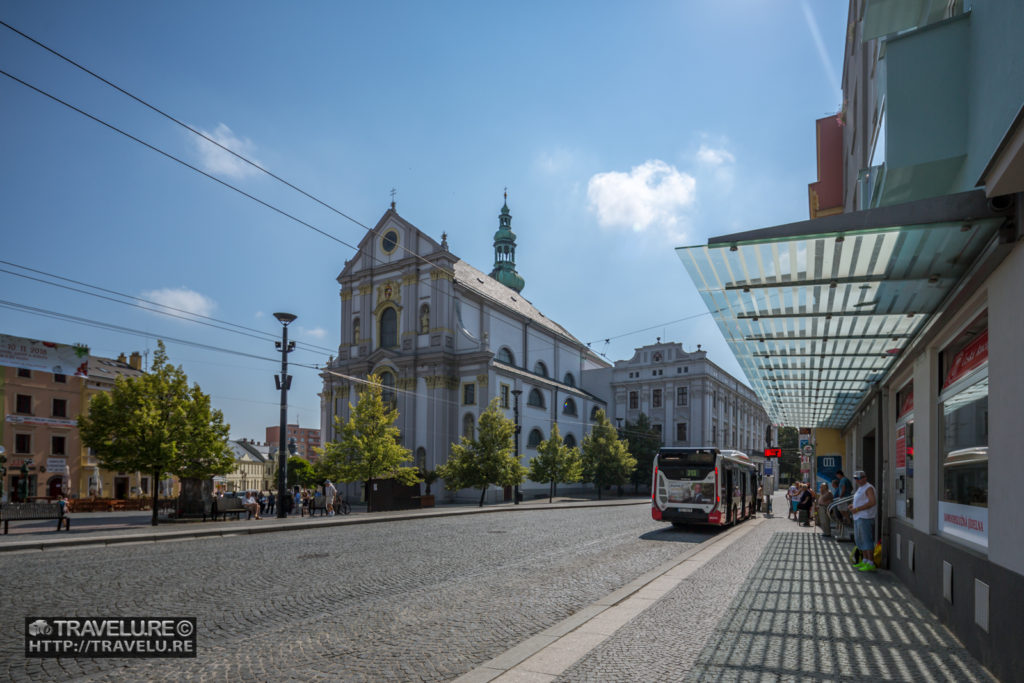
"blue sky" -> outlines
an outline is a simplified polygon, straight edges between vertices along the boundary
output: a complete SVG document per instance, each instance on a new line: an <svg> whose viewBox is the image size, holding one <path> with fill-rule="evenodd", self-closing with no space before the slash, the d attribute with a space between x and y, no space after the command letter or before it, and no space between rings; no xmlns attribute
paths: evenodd
<svg viewBox="0 0 1024 683"><path fill-rule="evenodd" d="M613 361L658 338L708 349L711 360L743 377L673 250L715 235L807 219L807 183L816 180L814 120L838 111L847 4L833 1L760 0L701 2L441 2L8 2L0 4L0 19L238 152L371 228L387 208L395 187L398 213L438 240L445 231L452 252L489 272L503 189L507 186L525 295L538 309ZM274 310L295 313L291 334L303 347L289 356L294 365L322 365L339 340L338 275L365 229L201 143L199 138L1 26L0 68L334 236L326 238L11 80L0 75L0 201L3 211L0 269L52 281L26 267L280 336ZM93 327L0 305L0 333L88 346L101 357L154 349L157 338L172 338L250 354L236 355L168 341L169 355L207 392L232 426L232 437L263 440L265 427L279 422L274 342L235 334L0 272L0 300L146 333ZM294 367L288 421L319 427L319 377L313 367Z"/></svg>

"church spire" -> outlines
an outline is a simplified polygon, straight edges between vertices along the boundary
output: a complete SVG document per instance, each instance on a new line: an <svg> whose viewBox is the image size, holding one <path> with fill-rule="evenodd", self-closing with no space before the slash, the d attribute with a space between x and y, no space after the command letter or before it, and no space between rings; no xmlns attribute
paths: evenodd
<svg viewBox="0 0 1024 683"><path fill-rule="evenodd" d="M499 228L494 237L495 259L494 267L489 276L518 292L522 290L525 284L524 279L515 271L515 259L516 237L511 228L511 215L507 203L507 187L504 196L505 201L499 216Z"/></svg>

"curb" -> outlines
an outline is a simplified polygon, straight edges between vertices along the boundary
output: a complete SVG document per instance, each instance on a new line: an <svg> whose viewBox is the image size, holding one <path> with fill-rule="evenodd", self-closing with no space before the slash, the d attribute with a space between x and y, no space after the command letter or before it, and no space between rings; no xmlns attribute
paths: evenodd
<svg viewBox="0 0 1024 683"><path fill-rule="evenodd" d="M56 538L49 540L16 541L8 543L0 542L0 553L24 551L39 551L96 546L108 546L166 541L189 540L203 538L262 534L295 530L306 530L327 527L371 524L418 519L505 512L526 512L559 509L569 509L631 505L650 505L649 499L639 500L632 499L627 501L616 500L600 501L564 502L539 505L514 505L506 504L490 507L461 507L454 509L436 509L426 512L364 513L358 516L325 517L318 521L298 522L260 526L251 525L239 528L228 528L185 530L170 530L148 533L113 534L74 538Z"/></svg>

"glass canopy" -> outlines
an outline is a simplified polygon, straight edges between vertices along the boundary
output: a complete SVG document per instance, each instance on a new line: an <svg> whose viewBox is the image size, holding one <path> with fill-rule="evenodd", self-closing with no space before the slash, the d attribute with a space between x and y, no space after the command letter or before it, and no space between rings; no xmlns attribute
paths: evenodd
<svg viewBox="0 0 1024 683"><path fill-rule="evenodd" d="M801 427L844 427L873 383L880 380L996 233L1003 219L994 216L924 224L875 226L864 229L843 229L842 224L861 226L879 221L848 220L871 212L865 211L714 239L706 246L682 247L676 251L774 424ZM887 209L874 209L883 218ZM813 232L828 227L828 232Z"/></svg>

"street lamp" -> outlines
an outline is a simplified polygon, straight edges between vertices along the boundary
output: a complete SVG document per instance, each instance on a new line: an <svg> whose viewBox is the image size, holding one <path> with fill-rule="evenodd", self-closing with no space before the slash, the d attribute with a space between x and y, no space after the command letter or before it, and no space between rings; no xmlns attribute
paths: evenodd
<svg viewBox="0 0 1024 683"><path fill-rule="evenodd" d="M514 445L517 462L518 462L520 455L519 449L521 428L519 420L519 403L522 389L515 389L511 392L514 397L514 419L515 423L514 438ZM520 502L519 487L517 483L514 487L514 505L518 505Z"/></svg>
<svg viewBox="0 0 1024 683"><path fill-rule="evenodd" d="M287 418L287 392L290 386L291 377L287 373L287 354L293 350L295 346L294 341L289 343L287 329L289 324L295 320L297 316L289 313L278 312L273 315L282 325L282 341L275 343L276 348L280 349L282 354L282 365L281 374L275 377L276 386L280 391L280 431L279 440L278 499L282 503L287 493L286 475L287 467L286 440ZM277 518L287 518L286 509L283 504L278 504Z"/></svg>

